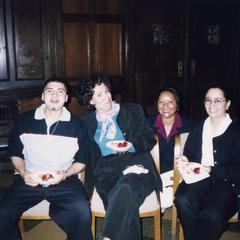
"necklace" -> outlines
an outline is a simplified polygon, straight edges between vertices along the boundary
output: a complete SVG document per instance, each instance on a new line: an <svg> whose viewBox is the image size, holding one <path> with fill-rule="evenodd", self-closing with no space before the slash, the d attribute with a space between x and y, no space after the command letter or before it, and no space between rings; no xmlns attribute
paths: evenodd
<svg viewBox="0 0 240 240"><path fill-rule="evenodd" d="M59 123L59 119L57 122L58 123L56 123L54 128L52 132L50 134L50 128L49 131L49 135L53 135L53 134L57 128Z"/></svg>
<svg viewBox="0 0 240 240"><path fill-rule="evenodd" d="M51 126L49 127L48 140L51 141L51 136L53 135L57 128L59 123L59 120L58 120L55 125L51 133L50 130Z"/></svg>

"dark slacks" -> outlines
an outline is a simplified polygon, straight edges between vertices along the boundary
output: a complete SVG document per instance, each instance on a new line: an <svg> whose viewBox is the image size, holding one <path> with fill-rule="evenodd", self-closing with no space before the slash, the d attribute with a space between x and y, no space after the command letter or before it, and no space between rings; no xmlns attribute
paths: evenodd
<svg viewBox="0 0 240 240"><path fill-rule="evenodd" d="M156 184L155 179L151 173L146 174L132 174L122 175L119 177L109 176L103 179L99 182L97 182L96 187L99 194L103 201L106 211L106 216L104 221L103 230L103 236L110 238L112 240L137 240L141 239L141 235L139 213L139 208L143 202L146 196L147 196L156 188Z"/></svg>
<svg viewBox="0 0 240 240"><path fill-rule="evenodd" d="M6 191L0 203L0 240L14 240L21 239L18 227L18 221L23 212L40 202L41 200L46 199L50 202L49 216L65 231L69 240L92 240L91 227L91 214L88 200L83 187L81 183L76 176L68 178L59 184L45 188L41 186L33 187L26 185L20 176L14 176L14 180L11 186Z"/></svg>
<svg viewBox="0 0 240 240"><path fill-rule="evenodd" d="M184 181L180 184L176 192L175 201L179 218L182 225L183 226L184 236L186 240L216 240L220 238L222 234L225 230L227 226L227 222L236 212L238 208L237 197L233 190L232 186L227 182L223 180L217 180L210 178L208 178L199 182L191 184L186 184Z"/></svg>

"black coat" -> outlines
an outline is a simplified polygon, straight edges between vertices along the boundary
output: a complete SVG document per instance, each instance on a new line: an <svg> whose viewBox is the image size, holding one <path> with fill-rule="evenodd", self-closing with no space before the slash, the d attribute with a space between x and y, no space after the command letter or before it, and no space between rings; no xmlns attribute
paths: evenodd
<svg viewBox="0 0 240 240"><path fill-rule="evenodd" d="M96 114L94 110L87 113L82 114L80 118L88 128L91 140L90 155L90 163L87 167L86 172L85 182L85 186L89 195L91 194L94 185L96 181L100 180L102 176L109 174L120 175L125 168L130 165L136 164L140 164L146 167L154 176L156 180L157 186L157 190L161 190L162 186L161 180L158 173L152 157L150 152L154 146L156 142L152 131L145 117L145 115L141 106L137 104L130 103L120 104L120 110L117 117L117 122L124 136L125 140L131 142L135 149L136 153L128 153L124 154L110 155L105 157L101 156L100 148L98 146L94 141L94 137L97 126Z"/></svg>
<svg viewBox="0 0 240 240"><path fill-rule="evenodd" d="M168 171L173 170L174 160L174 154L175 138L176 134L171 136L168 142L162 135L158 133L154 126L157 116L158 115L148 118L148 119L153 131L157 133L159 139L159 143L160 165L160 172L163 173ZM182 133L190 132L193 126L193 122L181 116L182 126L178 128L177 129L177 133L181 134Z"/></svg>
<svg viewBox="0 0 240 240"><path fill-rule="evenodd" d="M214 166L211 171L211 176L216 179L220 178L223 179L229 183L229 185L237 195L240 203L240 129L238 125L234 122L232 122L227 129L223 134L214 138L213 139ZM200 122L189 135L184 149L184 155L191 161L200 163L202 155L202 136L203 126L204 122Z"/></svg>

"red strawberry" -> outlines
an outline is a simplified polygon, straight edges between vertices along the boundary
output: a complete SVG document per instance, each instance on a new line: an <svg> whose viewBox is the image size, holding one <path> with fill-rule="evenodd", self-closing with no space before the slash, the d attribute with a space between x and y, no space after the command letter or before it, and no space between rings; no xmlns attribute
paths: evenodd
<svg viewBox="0 0 240 240"><path fill-rule="evenodd" d="M48 181L49 179L53 179L54 178L52 174L43 174L41 177L42 181Z"/></svg>
<svg viewBox="0 0 240 240"><path fill-rule="evenodd" d="M199 174L200 172L200 167L197 167L193 169L193 171L195 174Z"/></svg>
<svg viewBox="0 0 240 240"><path fill-rule="evenodd" d="M41 176L42 180L43 181L47 181L47 176L48 175L44 174Z"/></svg>
<svg viewBox="0 0 240 240"><path fill-rule="evenodd" d="M122 143L123 147L127 147L128 143L125 141Z"/></svg>
<svg viewBox="0 0 240 240"><path fill-rule="evenodd" d="M123 146L123 143L121 142L119 142L117 146L120 148L124 147Z"/></svg>

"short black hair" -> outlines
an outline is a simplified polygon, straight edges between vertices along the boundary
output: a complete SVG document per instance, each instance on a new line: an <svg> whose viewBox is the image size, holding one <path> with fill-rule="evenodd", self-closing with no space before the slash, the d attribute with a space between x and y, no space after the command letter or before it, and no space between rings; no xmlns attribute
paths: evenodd
<svg viewBox="0 0 240 240"><path fill-rule="evenodd" d="M110 79L109 75L105 74L96 74L86 77L80 87L80 95L81 103L83 103L85 105L90 105L90 102L94 93L93 90L94 89L96 85L100 85L103 83L111 92L111 86Z"/></svg>
<svg viewBox="0 0 240 240"><path fill-rule="evenodd" d="M67 94L69 93L70 89L70 87L68 83L65 79L58 77L53 77L48 79L44 82L42 90L44 91L48 83L53 82L58 82L63 84L65 88Z"/></svg>
<svg viewBox="0 0 240 240"><path fill-rule="evenodd" d="M211 89L218 89L222 91L223 93L223 95L227 102L228 101L231 99L231 91L230 89L226 84L222 83L217 83L213 82L215 83L210 83L206 88L204 95L205 98L206 93Z"/></svg>

